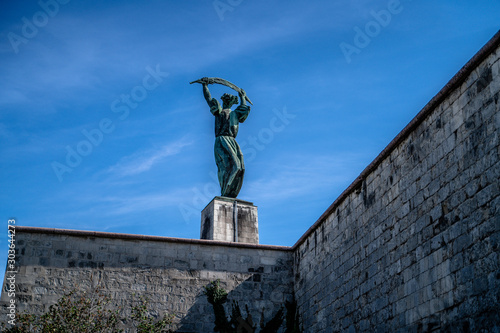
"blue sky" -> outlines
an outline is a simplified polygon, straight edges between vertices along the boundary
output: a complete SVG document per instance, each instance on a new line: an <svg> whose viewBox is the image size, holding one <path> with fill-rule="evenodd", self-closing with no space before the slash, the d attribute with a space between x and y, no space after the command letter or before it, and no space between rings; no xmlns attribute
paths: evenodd
<svg viewBox="0 0 500 333"><path fill-rule="evenodd" d="M200 211L219 191L213 154L214 120L203 98L201 86L188 83L204 76L222 77L244 88L254 104L246 122L241 125L237 140L245 154L246 176L239 197L259 206L260 243L291 246L357 176L446 83L500 28L500 1L396 1L259 1L237 0L205 1L110 1L44 0L40 1L2 1L0 13L0 186L0 215L5 237L0 238L0 247L6 249L7 219L15 217L18 225L154 235L199 239ZM215 97L232 90L219 86L209 86ZM5 267L6 252L0 256L0 266Z"/></svg>

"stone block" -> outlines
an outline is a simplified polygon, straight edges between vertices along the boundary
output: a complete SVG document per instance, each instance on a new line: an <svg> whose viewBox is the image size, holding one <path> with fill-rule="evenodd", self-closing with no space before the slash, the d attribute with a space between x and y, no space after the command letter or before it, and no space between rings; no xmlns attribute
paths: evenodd
<svg viewBox="0 0 500 333"><path fill-rule="evenodd" d="M259 244L257 207L250 202L232 198L222 197L215 197L205 208L202 212L201 219L200 238L203 239L233 242ZM234 233L237 229L237 234Z"/></svg>

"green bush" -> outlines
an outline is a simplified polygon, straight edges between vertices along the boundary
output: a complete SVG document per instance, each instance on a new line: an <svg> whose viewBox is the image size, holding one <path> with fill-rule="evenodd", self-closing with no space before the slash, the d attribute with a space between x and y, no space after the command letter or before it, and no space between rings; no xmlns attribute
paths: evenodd
<svg viewBox="0 0 500 333"><path fill-rule="evenodd" d="M119 328L119 324L126 319L119 317L120 308L113 307L110 298L102 293L100 289L96 288L89 293L85 292L78 294L77 290L73 290L66 294L58 300L56 304L50 306L49 311L42 315L26 314L19 314L16 325L8 329L4 323L1 324L2 332L9 333L25 333L29 332L40 333L95 333L122 332L123 330ZM158 333L165 332L165 328L172 323L172 315L165 315L162 319L157 321L147 313L147 300L141 297L140 304L132 308L132 317L133 323L138 332Z"/></svg>
<svg viewBox="0 0 500 333"><path fill-rule="evenodd" d="M141 298L140 304L132 308L132 318L136 324L137 331L138 333L165 332L166 327L171 324L174 316L172 315L166 315L160 320L156 321L154 317L152 317L148 314L147 305L148 304L147 299Z"/></svg>

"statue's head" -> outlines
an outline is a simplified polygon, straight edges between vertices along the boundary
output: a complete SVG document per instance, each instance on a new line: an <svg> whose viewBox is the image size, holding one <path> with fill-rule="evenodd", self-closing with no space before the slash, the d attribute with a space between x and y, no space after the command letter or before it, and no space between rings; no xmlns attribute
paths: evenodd
<svg viewBox="0 0 500 333"><path fill-rule="evenodd" d="M238 103L238 97L227 93L226 93L222 95L221 99L223 103L223 107L224 109L231 108L231 106Z"/></svg>

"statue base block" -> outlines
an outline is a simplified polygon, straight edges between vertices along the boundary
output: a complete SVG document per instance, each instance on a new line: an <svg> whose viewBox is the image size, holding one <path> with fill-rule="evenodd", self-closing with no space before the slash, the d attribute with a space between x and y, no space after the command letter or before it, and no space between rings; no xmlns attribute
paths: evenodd
<svg viewBox="0 0 500 333"><path fill-rule="evenodd" d="M250 202L232 198L217 196L203 209L201 216L201 230L200 235L201 239L246 243L259 244L257 207Z"/></svg>

